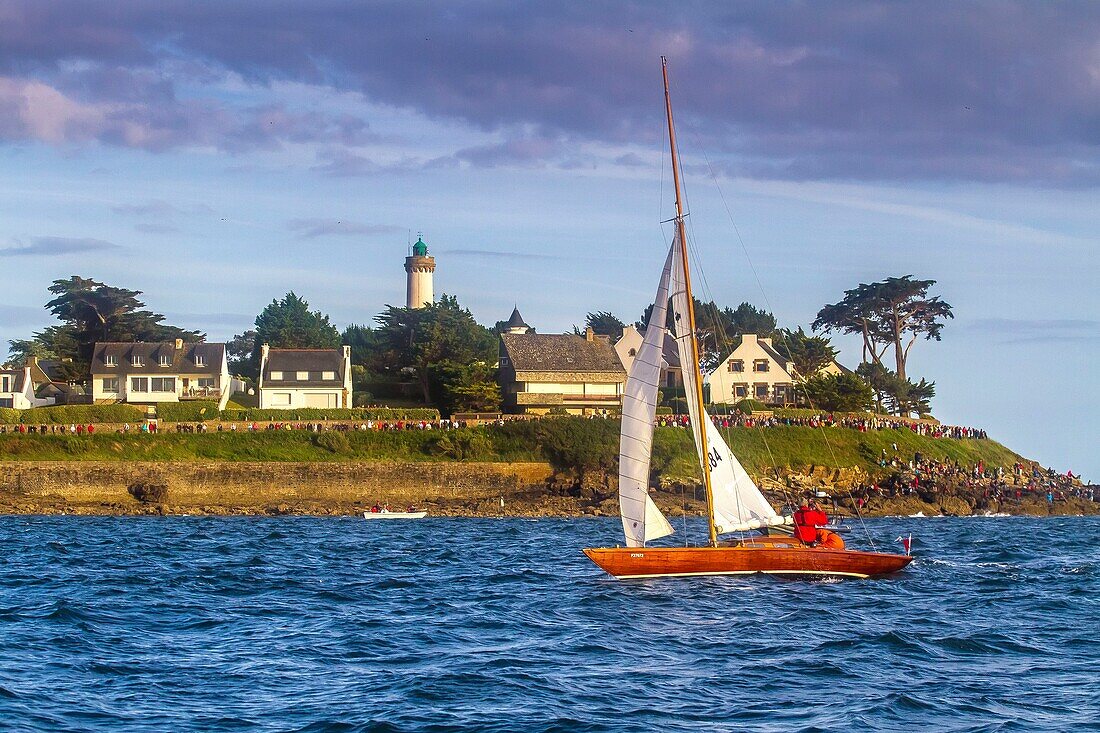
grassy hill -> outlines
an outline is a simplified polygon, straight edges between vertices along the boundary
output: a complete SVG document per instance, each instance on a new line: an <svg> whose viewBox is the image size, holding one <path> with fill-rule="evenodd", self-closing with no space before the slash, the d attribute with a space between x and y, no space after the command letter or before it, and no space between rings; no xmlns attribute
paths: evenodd
<svg viewBox="0 0 1100 733"><path fill-rule="evenodd" d="M312 433L301 431L214 432L203 434L100 433L90 436L50 435L0 435L0 460L33 461L348 461L398 460L403 461L546 461L562 470L614 472L618 444L618 421L562 418L449 431L361 431ZM873 475L882 472L876 463L883 449L893 456L892 442L898 444L898 458L908 461L916 451L936 460L956 460L967 466L982 460L989 466L1010 466L1022 457L993 440L930 438L904 430L886 430L863 433L846 428L783 427L730 429L726 434L730 447L753 475L772 474L772 468L802 470L812 466L857 467ZM697 475L690 432L676 427L658 429L654 450L654 469L666 477L689 479Z"/></svg>

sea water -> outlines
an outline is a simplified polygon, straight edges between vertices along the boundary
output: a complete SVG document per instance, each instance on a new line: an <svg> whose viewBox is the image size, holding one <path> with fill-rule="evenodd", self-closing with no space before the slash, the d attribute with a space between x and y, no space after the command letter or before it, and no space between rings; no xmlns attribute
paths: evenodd
<svg viewBox="0 0 1100 733"><path fill-rule="evenodd" d="M1100 518L869 520L865 528L881 549L901 551L894 539L913 532L915 561L901 574L883 580L795 581L758 576L616 582L583 557L580 548L621 542L618 520L433 519L383 522L348 518L120 518L0 516L0 729L16 731L460 731L814 730L981 731L1096 729L1100 713ZM851 544L868 542L857 522Z"/></svg>

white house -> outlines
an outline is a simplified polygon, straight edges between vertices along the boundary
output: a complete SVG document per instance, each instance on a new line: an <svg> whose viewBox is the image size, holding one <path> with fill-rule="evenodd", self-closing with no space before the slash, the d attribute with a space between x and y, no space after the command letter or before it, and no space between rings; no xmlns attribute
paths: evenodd
<svg viewBox="0 0 1100 733"><path fill-rule="evenodd" d="M792 361L777 350L769 337L759 337L755 334L745 334L740 337L741 341L731 354L706 376L706 381L710 386L710 400L714 403L732 404L748 398L773 406L793 405L797 399L793 388L800 377ZM835 374L847 371L834 360L829 362L817 372L823 374Z"/></svg>
<svg viewBox="0 0 1100 733"><path fill-rule="evenodd" d="M258 384L259 407L263 409L331 408L349 408L353 406L350 345L334 349L275 349L264 343L261 347L261 360Z"/></svg>
<svg viewBox="0 0 1100 733"><path fill-rule="evenodd" d="M22 368L12 369L0 369L0 407L19 409L27 409L55 404L55 400L51 398L37 398L35 394L35 387L31 372L31 368L29 365Z"/></svg>
<svg viewBox="0 0 1100 733"><path fill-rule="evenodd" d="M171 342L96 343L90 367L93 403L123 402L141 404L218 399L220 409L224 409L232 390L224 343L185 343L181 338Z"/></svg>
<svg viewBox="0 0 1100 733"><path fill-rule="evenodd" d="M662 346L661 379L661 386L667 388L678 388L683 386L683 382L679 354L675 340L671 334L666 333L665 339ZM632 324L623 328L621 337L613 346L628 375L644 339L644 331L640 331Z"/></svg>

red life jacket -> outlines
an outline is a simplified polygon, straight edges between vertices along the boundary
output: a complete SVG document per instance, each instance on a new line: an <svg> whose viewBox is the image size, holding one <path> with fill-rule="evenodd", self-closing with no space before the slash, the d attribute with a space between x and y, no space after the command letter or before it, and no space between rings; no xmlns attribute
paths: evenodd
<svg viewBox="0 0 1100 733"><path fill-rule="evenodd" d="M795 536L800 540L807 543L815 542L817 538L817 527L828 523L827 515L823 512L817 509L811 509L805 506L798 509L794 514L795 532Z"/></svg>

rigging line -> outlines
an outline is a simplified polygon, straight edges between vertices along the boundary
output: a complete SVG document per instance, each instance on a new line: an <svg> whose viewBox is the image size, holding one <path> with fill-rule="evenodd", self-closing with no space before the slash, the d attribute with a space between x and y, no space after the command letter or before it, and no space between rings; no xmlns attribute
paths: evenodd
<svg viewBox="0 0 1100 733"><path fill-rule="evenodd" d="M721 353L722 346L732 346L732 338L724 332L724 327L717 304L714 299L714 295L709 286L709 282L704 271L700 270L699 277L702 283L702 289L707 297L710 299L710 304L713 311L713 324L714 330L713 337L716 352ZM769 460L776 483L782 487L782 492L784 500L790 504L791 496L787 489L786 485L780 481L780 476L778 466L766 435L766 431L761 430L761 437L769 457ZM693 221L689 221L691 232L689 239L689 244L698 262L701 261L701 256L699 255ZM731 440L732 428L726 428L725 435L727 443ZM762 287L758 276L757 281L762 291ZM768 302L767 306L769 311L773 310ZM729 210L727 205L727 214L729 214ZM744 244L742 240L742 246L744 250ZM747 251L746 252L746 258L748 258ZM705 152L703 157L706 159ZM719 430L720 435L723 432ZM685 192L685 200L687 196ZM765 301L767 301L766 294Z"/></svg>
<svg viewBox="0 0 1100 733"><path fill-rule="evenodd" d="M713 168L706 153L701 151L721 200L736 234L746 259L755 278L761 294L769 311L774 312L750 255L734 219L732 213ZM857 503L849 487L846 492L853 505L858 519L866 537L873 549L877 551L875 543L866 525ZM840 467L835 451L824 429L823 423L819 423L819 429L830 453L834 465ZM812 410L817 411L810 396L803 393ZM793 362L789 346L784 343L788 359Z"/></svg>

